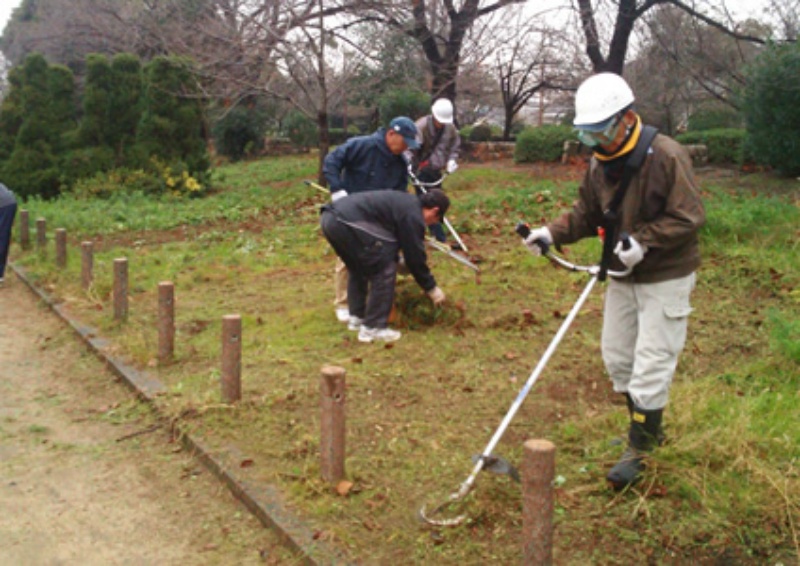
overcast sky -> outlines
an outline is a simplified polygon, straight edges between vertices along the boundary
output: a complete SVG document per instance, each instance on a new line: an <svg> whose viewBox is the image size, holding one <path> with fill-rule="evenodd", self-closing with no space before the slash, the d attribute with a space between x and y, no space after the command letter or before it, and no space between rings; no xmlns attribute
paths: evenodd
<svg viewBox="0 0 800 566"><path fill-rule="evenodd" d="M0 23L3 29L5 28L5 25L10 17L13 9L21 4L22 0L0 0Z"/></svg>

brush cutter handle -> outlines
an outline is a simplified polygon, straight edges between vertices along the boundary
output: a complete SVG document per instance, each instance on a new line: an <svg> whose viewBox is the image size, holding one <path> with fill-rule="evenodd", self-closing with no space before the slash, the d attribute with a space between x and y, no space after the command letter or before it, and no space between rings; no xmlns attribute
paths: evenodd
<svg viewBox="0 0 800 566"><path fill-rule="evenodd" d="M547 243L537 239L535 242L542 250L542 254L555 263L571 271L577 271L586 272L592 275L599 273L600 266L583 266L574 264L553 253ZM529 225L523 222L519 222L515 229L516 233L524 239L529 235L531 231ZM631 268L624 271L607 271L608 275L616 278L620 278L628 276L632 272ZM631 246L629 233L624 232L619 236L622 243L623 249L629 249Z"/></svg>
<svg viewBox="0 0 800 566"><path fill-rule="evenodd" d="M429 182L424 182L420 181L416 174L411 171L408 172L411 184L421 189L425 189L432 188L436 188L443 184L444 180L450 175L446 172L441 174L440 180Z"/></svg>

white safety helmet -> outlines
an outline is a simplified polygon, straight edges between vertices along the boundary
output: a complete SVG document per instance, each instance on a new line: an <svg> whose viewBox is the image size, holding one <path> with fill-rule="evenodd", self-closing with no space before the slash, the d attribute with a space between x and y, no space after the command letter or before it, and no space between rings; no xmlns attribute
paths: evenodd
<svg viewBox="0 0 800 566"><path fill-rule="evenodd" d="M576 92L575 103L576 116L573 123L576 128L582 128L591 129L591 126L601 124L609 119L622 110L630 106L634 101L634 94L624 79L616 73L605 72L591 76L582 83Z"/></svg>
<svg viewBox="0 0 800 566"><path fill-rule="evenodd" d="M444 98L440 98L435 101L432 106L432 113L434 118L440 123L445 124L449 124L453 123L453 106L450 100Z"/></svg>

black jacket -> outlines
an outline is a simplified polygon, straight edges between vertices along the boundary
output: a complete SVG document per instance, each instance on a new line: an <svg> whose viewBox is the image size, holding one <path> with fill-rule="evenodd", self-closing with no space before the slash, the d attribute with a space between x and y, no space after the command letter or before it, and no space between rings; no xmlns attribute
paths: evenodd
<svg viewBox="0 0 800 566"><path fill-rule="evenodd" d="M333 211L339 222L344 223L367 237L382 241L402 251L406 265L418 284L423 290L428 291L436 287L436 282L428 267L424 241L426 227L419 198L409 193L394 191L372 191L353 194L327 205L322 209Z"/></svg>

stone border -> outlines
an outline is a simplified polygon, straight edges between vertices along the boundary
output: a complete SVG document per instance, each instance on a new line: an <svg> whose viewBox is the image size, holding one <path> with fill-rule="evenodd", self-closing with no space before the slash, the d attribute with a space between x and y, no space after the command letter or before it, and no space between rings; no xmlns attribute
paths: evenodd
<svg viewBox="0 0 800 566"><path fill-rule="evenodd" d="M314 531L286 509L284 498L273 485L252 485L236 471L240 463L248 459L234 447L229 447L224 451L212 451L202 439L193 436L174 424L171 429L184 448L194 456L231 491L265 527L272 529L286 546L301 555L304 564L311 566L350 564L351 560L344 557L342 552L335 549L316 539ZM157 410L156 397L167 393L167 388L155 378L130 366L118 358L106 353L111 343L98 335L95 329L81 324L67 315L65 310L43 290L37 287L22 268L9 263L16 276L59 317L72 328L85 343L106 365L120 379L139 397Z"/></svg>

